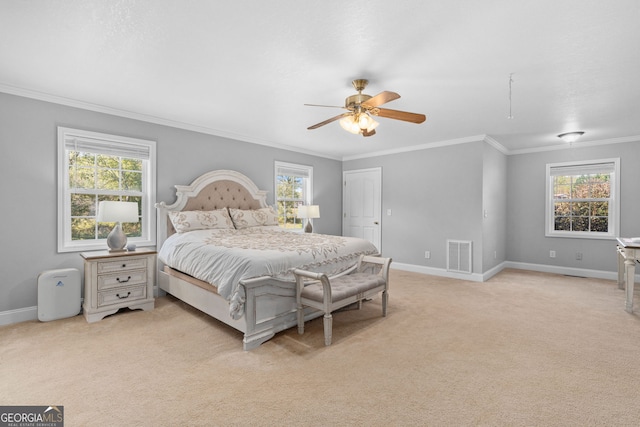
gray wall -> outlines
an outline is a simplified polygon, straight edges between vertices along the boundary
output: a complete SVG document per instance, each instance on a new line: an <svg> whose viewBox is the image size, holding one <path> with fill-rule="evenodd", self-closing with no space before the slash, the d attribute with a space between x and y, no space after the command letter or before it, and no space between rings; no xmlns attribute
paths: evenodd
<svg viewBox="0 0 640 427"><path fill-rule="evenodd" d="M393 257L395 262L446 270L446 239L469 240L473 241L473 271L479 273L483 272L483 204L489 205L494 231L504 225L504 193L495 195L483 196L485 179L484 162L486 155L492 168L488 176L490 183L499 180L506 170L504 156L483 142L469 143L361 159L345 161L343 167L344 171L378 167L382 168L382 254ZM489 247L504 254L503 231L499 236L491 238ZM427 250L431 252L431 258L426 260L423 253ZM386 216L387 209L392 209L392 216Z"/></svg>
<svg viewBox="0 0 640 427"><path fill-rule="evenodd" d="M607 271L616 271L617 265L616 261L615 240L602 240L559 238L545 237L545 184L546 164L550 163L620 157L621 193L621 224L620 235L631 237L640 236L640 143L632 142L581 148L578 142L571 148L562 150L509 156L508 162L507 183L508 210L507 259L514 262L538 264L583 269ZM575 252L580 252L584 255L581 261L576 260ZM549 258L549 250L556 250L556 258Z"/></svg>
<svg viewBox="0 0 640 427"><path fill-rule="evenodd" d="M484 144L483 154L482 209L483 222L482 255L482 272L486 272L506 261L507 208L507 156L488 144Z"/></svg>
<svg viewBox="0 0 640 427"><path fill-rule="evenodd" d="M341 234L341 161L332 160L213 136L46 102L0 93L0 142L4 151L0 157L1 191L5 205L0 223L0 234L5 248L0 259L0 268L3 274L0 284L0 312L37 306L37 275L44 270L68 267L82 268L82 258L76 253L57 254L57 125L157 141L157 201L175 202L174 184L187 184L204 172L217 169L230 169L242 172L254 181L258 187L268 191L268 200L271 205L274 201L274 161L278 160L314 166L314 203L321 205L322 218L314 220L314 229L322 233Z"/></svg>
<svg viewBox="0 0 640 427"><path fill-rule="evenodd" d="M355 160L344 161L343 170L354 170L381 166L383 177L383 253L393 257L395 262L431 268L446 269L446 239L473 240L473 273L485 273L507 261L524 266L536 264L536 269L552 271L556 268L615 272L617 267L615 247L615 240L607 240L546 237L544 232L546 163L621 157L621 236L640 236L640 141L588 147L577 144L567 149L506 156L485 142L478 142ZM424 259L424 250L431 250L431 260ZM556 250L556 258L549 258L549 250ZM393 217L384 216L387 209L392 209ZM582 261L576 260L576 252L582 253Z"/></svg>
<svg viewBox="0 0 640 427"><path fill-rule="evenodd" d="M341 234L342 171L382 167L382 255L394 257L394 262L440 269L446 269L446 239L473 240L473 273L484 273L506 261L517 263L612 271L616 270L615 241L602 240L546 238L544 232L545 167L546 163L616 157L621 157L621 235L640 237L640 141L582 148L578 145L566 150L506 156L482 141L343 162L60 105L0 93L0 140L4 152L0 159L1 189L5 202L0 229L5 249L0 260L3 276L0 286L0 313L35 306L37 302L37 274L44 270L67 267L83 268L78 253L57 254L57 226L57 125L157 141L157 200L172 203L175 199L174 184L187 184L207 170L232 169L244 173L262 189L269 191L268 200L273 203L273 169L275 160L314 166L314 203L321 205L322 217L314 221L314 229L320 233ZM575 252L583 252L583 261L575 261ZM548 258L549 250L556 250L557 258ZM431 251L431 259L424 259L425 250ZM385 216L387 209L392 209L392 216Z"/></svg>

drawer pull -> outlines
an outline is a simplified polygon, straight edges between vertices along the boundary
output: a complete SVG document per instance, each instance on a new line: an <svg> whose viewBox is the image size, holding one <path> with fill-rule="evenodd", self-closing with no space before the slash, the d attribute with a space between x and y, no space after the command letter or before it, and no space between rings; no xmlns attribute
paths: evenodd
<svg viewBox="0 0 640 427"><path fill-rule="evenodd" d="M126 264L122 264L122 268L126 268Z"/></svg>
<svg viewBox="0 0 640 427"><path fill-rule="evenodd" d="M131 293L130 291L124 296L120 296L120 294L116 294L116 296L120 299L125 299L129 297Z"/></svg>
<svg viewBox="0 0 640 427"><path fill-rule="evenodd" d="M117 281L120 283L127 283L131 278L131 276L128 276L126 280L121 280L118 278L116 278L116 282Z"/></svg>

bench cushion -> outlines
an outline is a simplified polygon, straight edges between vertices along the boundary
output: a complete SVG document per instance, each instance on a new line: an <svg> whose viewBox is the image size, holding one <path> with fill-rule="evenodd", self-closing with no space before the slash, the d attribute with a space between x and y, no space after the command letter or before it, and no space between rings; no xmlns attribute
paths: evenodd
<svg viewBox="0 0 640 427"><path fill-rule="evenodd" d="M332 296L332 301L337 301L342 300L377 287L385 285L385 280L380 276L367 273L354 273L336 278L330 280ZM323 302L323 287L321 281L307 286L301 291L301 297L320 302Z"/></svg>

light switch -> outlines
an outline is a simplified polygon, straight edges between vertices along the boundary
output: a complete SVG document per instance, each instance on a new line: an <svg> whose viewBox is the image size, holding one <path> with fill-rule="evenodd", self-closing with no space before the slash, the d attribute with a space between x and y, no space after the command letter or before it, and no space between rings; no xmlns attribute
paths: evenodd
<svg viewBox="0 0 640 427"><path fill-rule="evenodd" d="M387 216L391 216L392 214L392 209L387 209Z"/></svg>

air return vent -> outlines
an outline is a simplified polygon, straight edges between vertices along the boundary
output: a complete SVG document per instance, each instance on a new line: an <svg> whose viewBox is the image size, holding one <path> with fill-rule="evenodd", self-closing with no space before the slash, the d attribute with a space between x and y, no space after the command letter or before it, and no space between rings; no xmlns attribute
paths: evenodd
<svg viewBox="0 0 640 427"><path fill-rule="evenodd" d="M463 273L472 273L472 241L447 240L447 271Z"/></svg>

